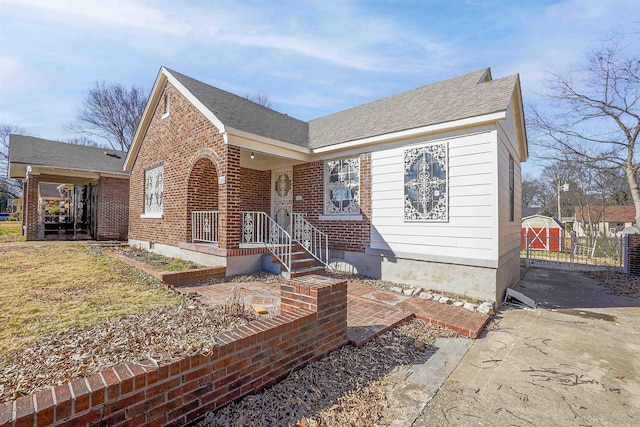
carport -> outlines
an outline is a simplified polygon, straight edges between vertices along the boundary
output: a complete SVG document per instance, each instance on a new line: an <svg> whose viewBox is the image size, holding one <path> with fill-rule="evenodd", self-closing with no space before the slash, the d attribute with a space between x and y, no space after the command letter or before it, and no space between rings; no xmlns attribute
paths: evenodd
<svg viewBox="0 0 640 427"><path fill-rule="evenodd" d="M123 240L127 238L128 218L129 175L121 168L127 153L96 147L83 146L20 135L9 135L9 178L22 180L24 206L22 220L23 232L27 240L42 240L46 238L66 239ZM52 183L59 192L58 205L47 202L44 192L52 188Z"/></svg>

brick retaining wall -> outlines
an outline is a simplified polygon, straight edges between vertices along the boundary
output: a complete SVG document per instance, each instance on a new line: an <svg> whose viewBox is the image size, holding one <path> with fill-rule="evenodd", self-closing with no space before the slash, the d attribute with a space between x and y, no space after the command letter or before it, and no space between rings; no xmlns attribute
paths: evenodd
<svg viewBox="0 0 640 427"><path fill-rule="evenodd" d="M45 390L10 402L0 403L0 427L55 425L183 425L198 419L207 413L243 396L270 386L287 376L291 371L313 362L346 343L346 329L347 323L346 281L314 276L309 276L291 281L281 286L282 314L271 319L257 321L217 336L218 345L209 353L183 357L159 366L145 366L133 363L120 364L89 377L77 379L70 383Z"/></svg>

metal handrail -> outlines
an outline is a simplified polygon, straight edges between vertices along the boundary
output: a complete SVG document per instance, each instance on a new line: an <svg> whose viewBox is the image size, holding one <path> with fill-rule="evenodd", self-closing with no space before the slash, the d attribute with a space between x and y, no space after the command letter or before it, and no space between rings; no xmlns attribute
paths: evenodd
<svg viewBox="0 0 640 427"><path fill-rule="evenodd" d="M293 213L292 224L292 232L293 240L306 250L311 255L327 267L331 267L329 264L329 258L328 235L317 228L307 221L302 213Z"/></svg>
<svg viewBox="0 0 640 427"><path fill-rule="evenodd" d="M218 243L218 211L191 211L191 242L199 242Z"/></svg>
<svg viewBox="0 0 640 427"><path fill-rule="evenodd" d="M240 213L242 214L242 234L241 239L242 243L263 243L285 268L289 272L291 272L291 266L292 238L290 234L273 219L264 212L252 211L254 212L245 211Z"/></svg>

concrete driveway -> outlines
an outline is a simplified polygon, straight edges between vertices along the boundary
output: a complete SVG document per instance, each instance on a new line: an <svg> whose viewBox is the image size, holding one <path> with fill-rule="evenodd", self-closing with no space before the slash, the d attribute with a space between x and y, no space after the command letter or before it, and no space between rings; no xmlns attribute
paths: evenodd
<svg viewBox="0 0 640 427"><path fill-rule="evenodd" d="M515 289L538 301L542 308L530 310L503 305L496 315L496 319L472 346L440 389L412 425L418 426L476 426L481 425L504 426L633 426L640 425L640 300L610 295L606 289L579 273L531 268Z"/></svg>

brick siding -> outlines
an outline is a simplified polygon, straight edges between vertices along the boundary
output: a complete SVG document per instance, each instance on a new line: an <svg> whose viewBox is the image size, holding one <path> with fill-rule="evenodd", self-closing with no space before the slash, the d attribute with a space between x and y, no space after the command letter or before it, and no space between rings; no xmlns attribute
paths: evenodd
<svg viewBox="0 0 640 427"><path fill-rule="evenodd" d="M26 240L38 240L38 231L40 224L40 217L38 213L39 195L39 176L36 174L29 174L25 187L26 187L26 192L24 195L24 201L25 205L23 211L24 223L26 227Z"/></svg>
<svg viewBox="0 0 640 427"><path fill-rule="evenodd" d="M59 425L185 425L201 418L207 413L243 396L266 388L287 376L293 370L313 362L346 343L347 314L346 309L346 282L315 276L293 280L281 286L282 314L268 320L261 320L216 336L217 345L207 354L199 354L181 357L159 366L144 366L133 363L121 364L86 378L81 378L10 402L0 403L0 427Z"/></svg>
<svg viewBox="0 0 640 427"><path fill-rule="evenodd" d="M630 274L636 275L640 275L640 234L630 234L626 236L628 240L627 254L628 264L628 270Z"/></svg>
<svg viewBox="0 0 640 427"><path fill-rule="evenodd" d="M240 209L240 152L239 148L225 144L222 136L209 120L202 114L168 82L163 93L168 93L171 99L170 115L162 120L162 108L156 108L131 172L130 191L129 238L174 246L190 240L189 189L189 180L193 170L198 175L203 167L213 171L210 166L206 166L199 160L207 158L215 169L215 184L218 196L217 206L221 213L219 217L220 225L219 246L223 248L239 246L240 222L238 210ZM164 172L163 217L159 219L139 218L144 212L144 188L145 170L163 164ZM218 185L216 180L221 176L226 176L226 183ZM194 175L193 185L198 178Z"/></svg>
<svg viewBox="0 0 640 427"><path fill-rule="evenodd" d="M329 245L331 249L345 250L359 252L364 252L366 247L370 245L371 213L371 153L360 154L360 209L363 219L358 221L328 220L318 220L319 215L324 215L324 162L318 161L294 166L294 196L302 196L302 200L294 200L294 212L306 213L306 219L311 223L329 236Z"/></svg>
<svg viewBox="0 0 640 427"><path fill-rule="evenodd" d="M271 189L270 185L271 179L271 171L262 171L245 168L241 168L241 198L243 211L261 211L270 214L271 206Z"/></svg>
<svg viewBox="0 0 640 427"><path fill-rule="evenodd" d="M128 215L129 209L128 205L129 195L129 179L102 177L99 181L98 187L97 222L97 232L95 236L97 240L126 240L128 233Z"/></svg>

